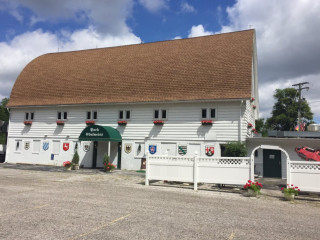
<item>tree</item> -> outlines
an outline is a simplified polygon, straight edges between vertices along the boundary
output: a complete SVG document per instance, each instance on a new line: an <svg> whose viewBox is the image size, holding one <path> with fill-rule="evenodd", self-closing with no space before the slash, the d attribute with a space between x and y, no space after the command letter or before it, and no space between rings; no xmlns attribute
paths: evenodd
<svg viewBox="0 0 320 240"><path fill-rule="evenodd" d="M298 111L299 107L298 96L297 90L293 88L286 88L284 89L276 89L274 96L276 102L273 107L272 117L267 119L267 126L270 128L275 130L286 131L294 130L295 126L297 125ZM313 113L312 113L308 103L305 99L301 103L301 117L304 119L308 126L308 124L312 123L313 117Z"/></svg>
<svg viewBox="0 0 320 240"><path fill-rule="evenodd" d="M6 108L6 106L9 100L8 98L5 98L1 100L0 109L0 120L5 121L7 122L9 119L9 112Z"/></svg>
<svg viewBox="0 0 320 240"><path fill-rule="evenodd" d="M255 122L255 127L257 132L261 133L263 137L267 137L268 135L267 130L268 132L268 129L265 123L265 122L264 118L259 118L261 119L257 119Z"/></svg>

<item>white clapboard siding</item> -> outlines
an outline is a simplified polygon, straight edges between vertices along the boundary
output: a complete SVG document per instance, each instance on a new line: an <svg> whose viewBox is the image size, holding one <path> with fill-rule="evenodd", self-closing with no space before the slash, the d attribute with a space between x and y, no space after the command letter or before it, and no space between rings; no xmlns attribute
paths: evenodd
<svg viewBox="0 0 320 240"><path fill-rule="evenodd" d="M113 127L119 131L123 139L123 143L132 143L136 149L137 142L155 142L164 148L174 149L177 145L166 145L168 141L173 144L184 143L190 143L190 152L187 154L193 154L196 150L201 156L205 156L205 145L209 142L216 146L216 152L219 157L220 151L220 143L231 141L245 140L248 135L247 130L247 124L251 115L248 103L243 103L240 111L241 101L231 101L227 102L180 103L146 104L111 105L81 106L62 106L19 108L13 108L10 112L10 121L8 137L8 148L10 152L7 156L7 162L24 162L46 164L61 165L64 160L71 160L74 151L63 151L62 146L63 142L75 142L86 125L86 111L98 111L98 119L95 124ZM122 151L123 166L128 169L135 169L140 168L140 164L141 156L135 156L133 153L127 154ZM213 126L201 126L201 108L216 108L216 117L213 121ZM16 143L18 139L23 140L21 144L24 145L27 140L31 143L31 148L33 148L33 140L41 140L41 148L40 153L34 153L30 150L26 151L23 149L19 152L15 151ZM60 140L60 153L55 155L55 159L49 161L52 153L51 150L46 151L42 150L44 141L49 141L51 144L53 140ZM167 118L163 126L154 126L153 121L154 109L167 109ZM131 118L126 126L118 126L117 122L119 110L131 110ZM91 150L88 152L79 151L81 161L86 167L90 167L92 154ZM64 111L68 112L68 119L63 126L57 126L56 122L58 111ZM34 112L34 119L31 126L25 126L24 123L25 112ZM101 159L105 150L106 152L106 147L103 147L98 154ZM117 154L111 156L114 164L117 160ZM116 151L117 145L110 146ZM241 121L241 131L238 129ZM147 143L143 146L147 149Z"/></svg>

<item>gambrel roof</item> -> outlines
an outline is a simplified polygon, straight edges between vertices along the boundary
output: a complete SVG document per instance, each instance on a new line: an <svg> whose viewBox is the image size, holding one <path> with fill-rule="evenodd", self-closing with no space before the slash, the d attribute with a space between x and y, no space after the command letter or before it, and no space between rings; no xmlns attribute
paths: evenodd
<svg viewBox="0 0 320 240"><path fill-rule="evenodd" d="M254 54L255 34L254 29L236 32L200 37L124 46L78 51L46 54L35 59L28 64L19 75L12 90L8 107L26 106L84 104L152 102L233 99L249 99L252 94L252 67Z"/></svg>

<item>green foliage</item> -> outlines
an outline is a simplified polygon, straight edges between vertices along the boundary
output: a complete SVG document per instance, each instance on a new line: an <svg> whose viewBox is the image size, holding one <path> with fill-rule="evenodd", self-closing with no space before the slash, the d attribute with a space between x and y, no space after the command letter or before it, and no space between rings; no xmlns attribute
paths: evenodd
<svg viewBox="0 0 320 240"><path fill-rule="evenodd" d="M6 106L9 100L8 98L5 98L1 100L0 107L0 120L8 122L6 121L9 121L9 112L6 108Z"/></svg>
<svg viewBox="0 0 320 240"><path fill-rule="evenodd" d="M257 119L255 122L255 127L257 132L261 133L263 137L267 137L268 135L268 129L263 118L259 118L261 119Z"/></svg>
<svg viewBox="0 0 320 240"><path fill-rule="evenodd" d="M110 157L106 154L108 153L105 153L103 159L103 165L104 169L106 172L110 172L112 170L116 168L116 166L110 163Z"/></svg>
<svg viewBox="0 0 320 240"><path fill-rule="evenodd" d="M266 123L269 128L276 130L284 131L288 131L293 130L297 123L299 105L298 100L298 94L296 89L292 88L287 88L285 89L276 89L274 96L276 102L273 107L272 117L268 119ZM308 102L304 100L301 103L301 117L307 121L307 125L311 123L313 118L313 114L309 106Z"/></svg>
<svg viewBox="0 0 320 240"><path fill-rule="evenodd" d="M72 161L73 165L75 165L79 164L79 156L77 151L74 152L76 153L74 153Z"/></svg>
<svg viewBox="0 0 320 240"><path fill-rule="evenodd" d="M5 133L0 133L0 144L5 144L5 135L6 137Z"/></svg>
<svg viewBox="0 0 320 240"><path fill-rule="evenodd" d="M238 142L230 142L225 145L225 151L224 155L227 157L243 157L247 156L247 149L244 143Z"/></svg>

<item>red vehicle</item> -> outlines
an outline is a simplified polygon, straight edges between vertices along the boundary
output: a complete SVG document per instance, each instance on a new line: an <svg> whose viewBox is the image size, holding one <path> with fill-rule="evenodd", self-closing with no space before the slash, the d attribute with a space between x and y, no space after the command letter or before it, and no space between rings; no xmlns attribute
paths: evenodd
<svg viewBox="0 0 320 240"><path fill-rule="evenodd" d="M319 161L320 163L320 150L318 149L314 149L307 147L299 147L295 148L296 153L302 158L306 160L307 161Z"/></svg>

